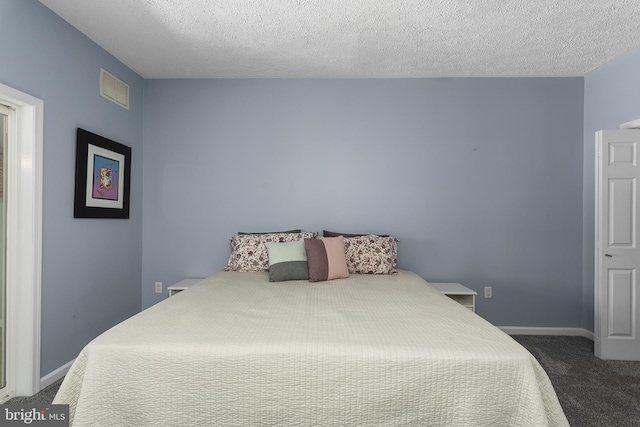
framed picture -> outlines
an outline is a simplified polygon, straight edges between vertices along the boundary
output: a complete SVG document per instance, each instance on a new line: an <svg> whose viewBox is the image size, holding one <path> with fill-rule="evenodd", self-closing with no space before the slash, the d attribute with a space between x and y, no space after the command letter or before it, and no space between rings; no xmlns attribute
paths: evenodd
<svg viewBox="0 0 640 427"><path fill-rule="evenodd" d="M74 218L129 218L130 190L130 174L131 148L82 129L77 128L76 170L74 209Z"/></svg>

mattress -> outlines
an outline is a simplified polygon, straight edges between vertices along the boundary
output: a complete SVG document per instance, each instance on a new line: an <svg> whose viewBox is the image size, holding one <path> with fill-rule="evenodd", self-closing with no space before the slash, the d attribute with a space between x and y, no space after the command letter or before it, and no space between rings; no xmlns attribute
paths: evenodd
<svg viewBox="0 0 640 427"><path fill-rule="evenodd" d="M403 271L396 275L352 275L346 279L313 283L305 281L268 282L268 273L220 272L113 327L88 344L73 363L53 403L69 404L72 426L460 426L568 426L567 421L549 379L537 360L513 339L472 312L440 293L413 272Z"/></svg>

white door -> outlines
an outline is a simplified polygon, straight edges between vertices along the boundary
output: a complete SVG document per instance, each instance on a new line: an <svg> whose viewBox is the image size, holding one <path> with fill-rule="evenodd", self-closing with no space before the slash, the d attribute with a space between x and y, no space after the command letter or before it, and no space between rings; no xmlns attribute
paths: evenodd
<svg viewBox="0 0 640 427"><path fill-rule="evenodd" d="M596 152L595 239L596 243L595 262L595 356L604 359L629 360L640 360L640 290L638 284L638 275L640 271L640 249L638 245L638 215L640 215L640 200L639 196L640 168L638 153L640 146L640 130L608 130L596 132Z"/></svg>

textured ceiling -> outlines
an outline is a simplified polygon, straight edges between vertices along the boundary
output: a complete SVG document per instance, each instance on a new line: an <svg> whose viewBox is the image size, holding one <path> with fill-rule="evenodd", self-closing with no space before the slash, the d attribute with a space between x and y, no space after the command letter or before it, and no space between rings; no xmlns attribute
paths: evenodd
<svg viewBox="0 0 640 427"><path fill-rule="evenodd" d="M146 78L179 78L322 77L327 78L394 77L581 76L608 61L640 46L640 6L638 0L255 0L39 0L45 5L131 68Z"/></svg>

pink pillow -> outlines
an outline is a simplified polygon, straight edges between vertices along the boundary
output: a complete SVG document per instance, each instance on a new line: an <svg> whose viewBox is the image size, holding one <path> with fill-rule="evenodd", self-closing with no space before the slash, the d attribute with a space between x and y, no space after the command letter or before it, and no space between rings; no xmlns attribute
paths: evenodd
<svg viewBox="0 0 640 427"><path fill-rule="evenodd" d="M337 237L312 239L306 238L305 243L306 248L309 274L309 281L313 282L330 280L349 277L349 272L347 268L344 247L344 238L341 236Z"/></svg>

